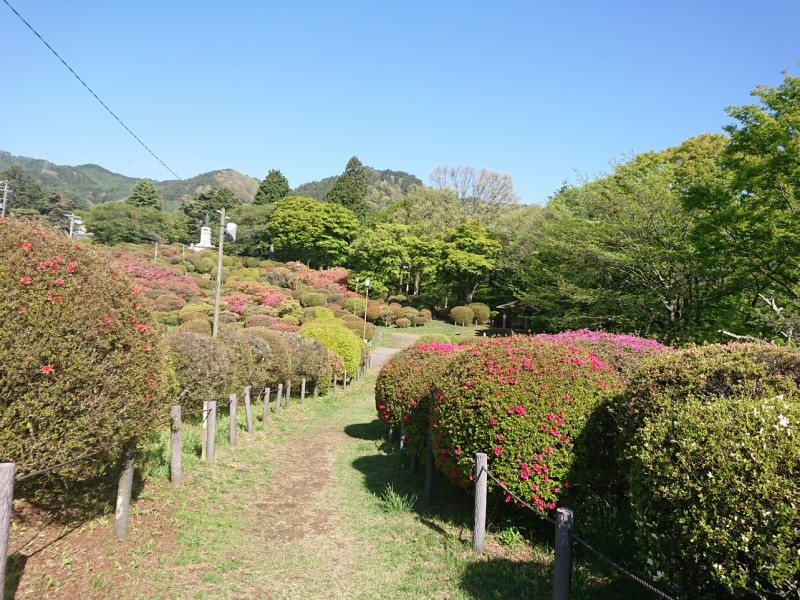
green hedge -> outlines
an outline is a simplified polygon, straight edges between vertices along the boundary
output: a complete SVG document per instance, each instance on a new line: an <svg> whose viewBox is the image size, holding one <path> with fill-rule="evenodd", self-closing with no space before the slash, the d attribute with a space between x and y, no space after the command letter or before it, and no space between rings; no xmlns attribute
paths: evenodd
<svg viewBox="0 0 800 600"><path fill-rule="evenodd" d="M169 411L168 393L174 381L159 331L137 290L100 249L89 248L52 231L49 226L3 218L0 225L0 461L16 462L21 475L100 449L104 451L107 460L84 462L36 479L34 484L40 488L59 481L89 478L102 474L130 440L139 438L163 420Z"/></svg>
<svg viewBox="0 0 800 600"><path fill-rule="evenodd" d="M319 391L326 391L331 387L332 371L331 362L329 358L328 351L320 341L292 333L283 333L282 335L291 350L293 367L291 377L294 381L299 382L305 376L308 391L317 385Z"/></svg>
<svg viewBox="0 0 800 600"><path fill-rule="evenodd" d="M611 369L593 355L573 346L525 337L493 338L469 348L456 357L441 380L431 415L431 426L435 459L438 467L455 483L468 487L473 478L475 454L482 451L488 455L490 471L516 493L541 510L554 508L568 486L580 492L584 475L574 471L581 449L574 444L597 405L621 389L621 382Z"/></svg>
<svg viewBox="0 0 800 600"><path fill-rule="evenodd" d="M201 409L204 401L224 402L232 387L233 354L221 340L214 338L209 334L186 331L177 331L165 336L171 352L178 384L178 392L177 397L181 406L190 411Z"/></svg>
<svg viewBox="0 0 800 600"><path fill-rule="evenodd" d="M490 317L490 307L483 303L470 303L466 307L473 311L474 319L479 324L488 324Z"/></svg>
<svg viewBox="0 0 800 600"><path fill-rule="evenodd" d="M280 383L284 383L290 377L296 365L297 359L293 354L292 347L282 334L264 327L253 327L242 330L243 339L249 344L253 362L250 385L254 392L259 392L267 387L273 387Z"/></svg>
<svg viewBox="0 0 800 600"><path fill-rule="evenodd" d="M472 310L465 306L458 306L450 309L450 315L456 325L461 325L466 326L472 324L474 318L474 314Z"/></svg>
<svg viewBox="0 0 800 600"><path fill-rule="evenodd" d="M319 340L326 348L338 356L342 362L342 368L350 374L355 374L360 365L363 346L363 343L357 334L347 328L341 319L318 319L303 325L298 332L305 337Z"/></svg>

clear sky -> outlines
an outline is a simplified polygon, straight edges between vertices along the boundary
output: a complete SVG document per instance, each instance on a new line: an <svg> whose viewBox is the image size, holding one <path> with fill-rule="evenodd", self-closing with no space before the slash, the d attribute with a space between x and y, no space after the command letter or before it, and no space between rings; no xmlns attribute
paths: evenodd
<svg viewBox="0 0 800 600"><path fill-rule="evenodd" d="M729 120L723 108L753 102L749 92L758 84L778 85L784 70L800 75L800 0L723 0L472 1L226 0L8 0L107 104L182 179L215 169L232 168L260 179L271 169L280 169L293 186L341 173L352 154L371 167L407 171L425 181L437 165L468 165L510 174L524 203L541 203L565 182L598 176L632 153L663 149L703 132L720 132ZM0 150L62 164L95 163L129 176L162 180L174 178L99 105L73 76L0 0Z"/></svg>

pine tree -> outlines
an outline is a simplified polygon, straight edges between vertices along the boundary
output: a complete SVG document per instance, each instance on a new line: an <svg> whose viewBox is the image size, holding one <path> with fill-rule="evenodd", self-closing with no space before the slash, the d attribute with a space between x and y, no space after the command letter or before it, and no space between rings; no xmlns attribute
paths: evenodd
<svg viewBox="0 0 800 600"><path fill-rule="evenodd" d="M158 210L162 210L162 200L153 183L147 179L142 179L134 186L130 194L125 201L130 205L142 208L150 207Z"/></svg>
<svg viewBox="0 0 800 600"><path fill-rule="evenodd" d="M367 193L367 177L365 168L358 158L353 156L348 162L343 174L336 181L326 197L327 202L339 204L349 209L359 217L363 218L367 211L366 197Z"/></svg>
<svg viewBox="0 0 800 600"><path fill-rule="evenodd" d="M270 170L265 179L261 182L253 200L253 204L260 205L273 203L289 195L291 191L287 180L280 170Z"/></svg>

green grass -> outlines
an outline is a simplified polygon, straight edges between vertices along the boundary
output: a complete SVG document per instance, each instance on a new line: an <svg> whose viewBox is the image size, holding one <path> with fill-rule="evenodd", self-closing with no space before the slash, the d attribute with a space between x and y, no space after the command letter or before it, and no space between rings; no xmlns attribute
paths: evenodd
<svg viewBox="0 0 800 600"><path fill-rule="evenodd" d="M382 344L391 333L405 333L417 335L436 334L441 334L450 337L452 341L457 341L459 337L481 335L486 328L485 326L470 326L468 327L457 325L443 321L434 320L423 326L406 328L384 327L379 327L381 334L381 342Z"/></svg>

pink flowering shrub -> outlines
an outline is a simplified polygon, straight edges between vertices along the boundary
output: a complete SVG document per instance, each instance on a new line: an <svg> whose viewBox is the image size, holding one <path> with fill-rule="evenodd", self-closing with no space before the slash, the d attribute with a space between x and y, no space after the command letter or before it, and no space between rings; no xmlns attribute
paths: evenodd
<svg viewBox="0 0 800 600"><path fill-rule="evenodd" d="M152 290L163 290L179 296L188 301L205 296L195 280L189 276L183 275L172 269L158 266L135 254L113 252L108 254L115 258L127 275L139 286L145 291Z"/></svg>
<svg viewBox="0 0 800 600"><path fill-rule="evenodd" d="M446 370L452 357L462 350L461 346L432 342L419 344L395 355L383 365L377 377L375 387L375 399L378 416L384 423L395 427L403 424L408 444L419 457L424 455L429 418L435 387Z"/></svg>
<svg viewBox="0 0 800 600"><path fill-rule="evenodd" d="M32 223L8 219L0 220L0 461L16 462L21 475L97 450L104 452L100 459L64 469L36 479L36 487L44 489L61 480L54 488L63 491L64 481L95 478L113 467L127 442L144 435L167 415L171 378L166 364L160 331L142 300L142 291L99 249L86 246ZM14 492L25 495L24 485Z"/></svg>
<svg viewBox="0 0 800 600"><path fill-rule="evenodd" d="M583 329L574 331L565 331L554 335L544 334L538 334L537 338L570 343L593 353L617 371L626 382L636 372L644 360L653 355L662 352L670 352L674 350L654 340L635 336Z"/></svg>
<svg viewBox="0 0 800 600"><path fill-rule="evenodd" d="M595 356L573 345L528 337L489 338L467 349L450 362L438 385L430 419L434 456L438 468L454 482L465 487L472 485L475 454L481 452L488 454L489 470L512 491L543 511L554 508L567 489L577 484L569 475L580 449L575 442L595 408L604 400L620 390L622 383L613 370Z"/></svg>
<svg viewBox="0 0 800 600"><path fill-rule="evenodd" d="M320 270L303 269L299 272L298 277L301 281L308 284L314 288L326 288L341 294L347 286L347 280L350 273L348 269L341 267L335 267L330 269Z"/></svg>
<svg viewBox="0 0 800 600"><path fill-rule="evenodd" d="M221 299L228 311L241 315L244 311L246 306L249 304L252 299L250 296L239 293L225 296Z"/></svg>

